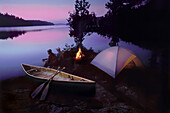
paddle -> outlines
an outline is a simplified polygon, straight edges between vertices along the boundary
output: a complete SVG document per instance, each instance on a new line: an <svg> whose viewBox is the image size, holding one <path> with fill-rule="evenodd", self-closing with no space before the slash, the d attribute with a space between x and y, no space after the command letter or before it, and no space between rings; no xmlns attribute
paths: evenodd
<svg viewBox="0 0 170 113"><path fill-rule="evenodd" d="M52 76L44 89L44 91L43 91L41 96L40 99L41 100L45 100L47 93L48 93L49 85L52 80L58 73L60 73L61 70L65 69L65 67L64 67L60 70L59 70L57 74L56 73L53 77Z"/></svg>
<svg viewBox="0 0 170 113"><path fill-rule="evenodd" d="M35 96L38 95L40 91L41 91L44 86L53 76L52 77L47 80L47 81L43 83L35 89L31 95L32 99L33 98L37 97ZM56 69L59 70L61 68L59 67ZM57 70L57 72L58 72L58 71ZM56 74L55 73L55 75L56 75Z"/></svg>

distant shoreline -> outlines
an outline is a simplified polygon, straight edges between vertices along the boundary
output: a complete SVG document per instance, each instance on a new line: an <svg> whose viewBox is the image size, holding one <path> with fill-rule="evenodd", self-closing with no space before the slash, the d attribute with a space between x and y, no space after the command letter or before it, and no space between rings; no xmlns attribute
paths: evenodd
<svg viewBox="0 0 170 113"><path fill-rule="evenodd" d="M13 39L15 37L19 37L17 36L22 35L26 33L27 32L39 31L52 29L61 28L68 28L68 25L64 24L58 24L56 25L48 25L34 26L21 26L7 27L0 27L0 40L2 39L6 39L10 38Z"/></svg>
<svg viewBox="0 0 170 113"><path fill-rule="evenodd" d="M45 21L37 20L25 20L21 18L17 17L13 15L9 15L8 13L4 14L0 13L0 21L1 19L0 23L0 27L9 27L24 26L34 26L49 25L56 25L54 23Z"/></svg>
<svg viewBox="0 0 170 113"><path fill-rule="evenodd" d="M28 27L41 26L51 26L64 25L70 25L66 23L56 23L58 24L53 24L49 25L51 24L47 25L33 25L27 26L29 25L16 26L0 26L0 28L4 28L15 27Z"/></svg>
<svg viewBox="0 0 170 113"><path fill-rule="evenodd" d="M52 26L65 25L67 26L69 24L65 23L58 23L56 24L41 25L33 25L27 26L29 25L16 26L0 26L0 28L9 28L12 27L10 28L15 27L30 27L43 26Z"/></svg>
<svg viewBox="0 0 170 113"><path fill-rule="evenodd" d="M56 26L60 27L65 26L69 26L66 24L56 24L52 25L41 25L37 26L39 25L33 26L18 26L4 27L0 27L0 32L8 32L23 31L27 32L30 31L35 31L39 30L37 31L41 30L52 29L58 27Z"/></svg>
<svg viewBox="0 0 170 113"><path fill-rule="evenodd" d="M50 22L42 21L39 20L35 21L37 20L31 21L33 20L29 21L31 20L28 21L24 21L26 22L23 24L17 24L19 25L15 24L17 25L12 25L8 24L4 25L0 24L0 27L21 27L34 26L44 26L57 25Z"/></svg>

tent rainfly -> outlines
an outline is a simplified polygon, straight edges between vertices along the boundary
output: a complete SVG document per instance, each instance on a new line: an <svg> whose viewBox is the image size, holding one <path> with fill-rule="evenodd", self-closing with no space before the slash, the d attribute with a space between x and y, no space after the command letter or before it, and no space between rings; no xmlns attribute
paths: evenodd
<svg viewBox="0 0 170 113"><path fill-rule="evenodd" d="M137 67L143 67L143 65L139 58L134 54L134 52L126 48L118 46L114 46L116 47L111 47L106 49L101 52L92 60L91 64L92 64L105 72L110 75L114 78L115 78L117 74L129 64L132 63Z"/></svg>

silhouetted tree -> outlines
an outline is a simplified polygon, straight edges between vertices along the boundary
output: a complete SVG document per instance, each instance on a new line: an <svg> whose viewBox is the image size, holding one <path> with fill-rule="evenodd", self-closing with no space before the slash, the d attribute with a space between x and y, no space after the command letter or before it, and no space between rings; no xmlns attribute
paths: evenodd
<svg viewBox="0 0 170 113"><path fill-rule="evenodd" d="M168 26L167 28L168 19L166 14L168 14L167 11L166 3L162 2L158 2L158 0L110 0L107 4L106 2L106 7L109 11L102 17L101 18L99 23L100 25L100 29L98 29L98 34L112 38L117 37L118 37L127 42L131 42L134 44L147 48L153 49L164 48L166 44L163 44L168 42L167 33L166 34ZM158 8L158 3L162 3L161 4ZM161 42L165 42L164 43L159 43ZM162 37L164 38L159 38Z"/></svg>
<svg viewBox="0 0 170 113"><path fill-rule="evenodd" d="M161 72L162 74L160 78L160 80L162 87L162 92L160 96L160 103L158 107L158 109L162 112L166 112L168 109L167 102L168 93L167 95L168 87L168 66L169 68L168 60L169 56L168 52L167 52L169 48L168 31L168 22L169 24L168 15L168 2L157 0L125 0L113 0L109 0L111 1L106 4L106 6L109 10L103 19L101 23L104 27L101 29L107 30L106 34L107 33L111 33L113 30L114 34L116 35L126 42L132 42L132 43L140 46L143 48L148 48L152 50L151 66L153 66L157 67L162 70ZM157 61L158 59L159 57L159 61Z"/></svg>
<svg viewBox="0 0 170 113"><path fill-rule="evenodd" d="M69 34L70 36L75 38L75 42L78 44L81 44L84 39L83 37L87 34L86 29L87 31L87 25L91 24L95 18L96 18L95 13L90 14L88 10L90 6L89 2L88 2L85 0L76 0L75 3L75 11L72 12L74 13L71 13L69 12L70 17L66 20L69 22L70 28L70 32Z"/></svg>

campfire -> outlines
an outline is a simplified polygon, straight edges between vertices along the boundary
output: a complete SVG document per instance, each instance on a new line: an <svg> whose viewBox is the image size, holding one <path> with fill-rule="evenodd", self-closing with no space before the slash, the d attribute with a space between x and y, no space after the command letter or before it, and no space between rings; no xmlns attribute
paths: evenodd
<svg viewBox="0 0 170 113"><path fill-rule="evenodd" d="M76 54L75 60L76 58L76 60L80 60L85 56L82 52L80 46L79 49L77 53Z"/></svg>

